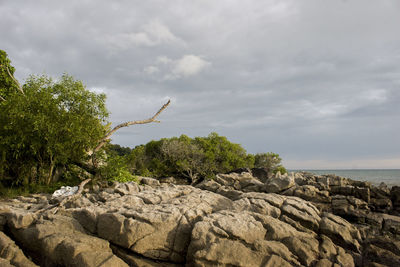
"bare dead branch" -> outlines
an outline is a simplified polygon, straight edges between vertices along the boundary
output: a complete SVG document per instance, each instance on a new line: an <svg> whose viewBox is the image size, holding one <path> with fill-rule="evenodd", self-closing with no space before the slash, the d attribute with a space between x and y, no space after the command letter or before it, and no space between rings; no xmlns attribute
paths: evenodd
<svg viewBox="0 0 400 267"><path fill-rule="evenodd" d="M0 100L5 101L7 100L5 99L1 96L0 95Z"/></svg>
<svg viewBox="0 0 400 267"><path fill-rule="evenodd" d="M131 121L119 124L107 133L106 135L99 143L93 151L93 155L102 147L111 136L114 133L119 129L125 127L132 125L139 124L145 124L153 122L160 123L160 121L156 120L156 119L162 111L166 109L170 103L170 100L168 100L168 102L163 105L154 116L148 119L143 120Z"/></svg>
<svg viewBox="0 0 400 267"><path fill-rule="evenodd" d="M4 67L6 68L8 75L9 73L9 75L13 80L17 86L19 91L24 95L25 95L23 90L21 86L18 81L19 80L16 80L9 70L7 66Z"/></svg>

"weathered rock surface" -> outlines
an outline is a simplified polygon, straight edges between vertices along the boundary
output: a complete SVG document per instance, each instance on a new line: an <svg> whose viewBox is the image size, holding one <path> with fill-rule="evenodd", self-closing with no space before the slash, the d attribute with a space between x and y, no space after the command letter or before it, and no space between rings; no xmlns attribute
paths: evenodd
<svg viewBox="0 0 400 267"><path fill-rule="evenodd" d="M217 175L216 179L202 182L196 186L161 183L151 178L141 178L141 186L134 183L118 183L106 188L97 187L78 198L70 200L57 210L50 205L60 202L42 194L0 202L0 266L125 266L353 266L396 266L400 264L400 218L394 214L381 214L376 211L393 210L384 206L384 201L388 200L397 208L396 191L336 176L317 176L301 173L268 177L261 171L257 174L261 179L253 175L256 170Z"/></svg>
<svg viewBox="0 0 400 267"><path fill-rule="evenodd" d="M15 242L2 232L0 232L0 266L34 266L38 266L35 264L25 256L21 249L15 244Z"/></svg>

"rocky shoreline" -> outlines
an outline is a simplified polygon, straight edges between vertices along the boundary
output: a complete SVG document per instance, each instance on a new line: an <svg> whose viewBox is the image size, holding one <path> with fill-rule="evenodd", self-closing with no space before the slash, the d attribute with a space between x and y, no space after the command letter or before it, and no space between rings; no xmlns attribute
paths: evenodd
<svg viewBox="0 0 400 267"><path fill-rule="evenodd" d="M243 170L219 175L213 180L204 181L194 186L169 183L174 179L164 179L165 184L151 178L141 178L140 185L133 183L117 183L104 189L94 185L79 197L65 201L42 194L2 201L0 205L0 266L312 266L400 266L400 187L374 186L367 182L361 182L333 175L320 176L307 173L299 173L269 177L263 169Z"/></svg>

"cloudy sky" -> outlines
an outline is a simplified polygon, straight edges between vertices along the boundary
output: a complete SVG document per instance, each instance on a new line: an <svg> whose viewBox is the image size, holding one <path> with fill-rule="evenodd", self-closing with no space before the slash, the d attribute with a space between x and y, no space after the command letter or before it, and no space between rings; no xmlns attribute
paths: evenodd
<svg viewBox="0 0 400 267"><path fill-rule="evenodd" d="M313 0L251 0L243 1L229 0L110 1L78 0L62 1L46 0L27 1L0 0L0 49L5 50L16 68L16 77L22 82L31 74L46 74L57 78L65 72L84 82L89 89L106 93L108 107L111 112L110 121L114 124L130 120L149 118L168 99L172 100L171 106L160 116L161 124L141 125L122 129L113 136L113 142L130 147L156 139L182 135L205 136L214 131L243 146L250 153L273 151L280 154L286 167L293 169L302 168L400 168L400 0L333 0L329 1Z"/></svg>

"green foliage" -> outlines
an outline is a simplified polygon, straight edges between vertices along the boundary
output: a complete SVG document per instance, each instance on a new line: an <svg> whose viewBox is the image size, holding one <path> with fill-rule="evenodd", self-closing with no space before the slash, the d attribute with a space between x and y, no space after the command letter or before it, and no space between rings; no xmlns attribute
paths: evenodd
<svg viewBox="0 0 400 267"><path fill-rule="evenodd" d="M276 174L278 171L282 174L288 173L287 172L286 168L281 165L277 166L274 170L274 174Z"/></svg>
<svg viewBox="0 0 400 267"><path fill-rule="evenodd" d="M205 156L204 168L205 168L206 177L211 178L214 174L219 173L223 173L231 171L235 169L242 168L252 168L254 164L254 158L250 155L246 155L246 150L242 148L240 144L231 143L225 136L220 136L214 132L205 137L196 137L194 141L199 147L203 149Z"/></svg>
<svg viewBox="0 0 400 267"><path fill-rule="evenodd" d="M37 77L32 75L23 87L25 95L18 93L8 95L8 99L0 104L0 153L2 162L0 174L4 176L13 178L12 184L43 183L50 184L53 180L56 168L75 162L81 161L87 157L87 152L94 147L104 135L106 130L105 124L108 113L105 106L105 95L88 91L80 81L74 80L71 76L63 75L57 82L45 76Z"/></svg>
<svg viewBox="0 0 400 267"><path fill-rule="evenodd" d="M105 95L88 91L82 83L65 74L55 81L45 76L31 76L23 86L24 95L20 92L18 84L13 78L15 70L5 52L0 49L0 193L8 194L30 192L38 190L53 190L64 184L77 184L78 180L91 175L79 168L89 161L88 152L92 150L104 136L108 129L107 122L108 112L105 106ZM183 135L179 137L165 138L139 146L132 150L118 145L106 144L104 153L98 153L99 158L104 157L98 171L99 176L110 181L128 182L136 180L134 174L146 176L161 177L166 176L185 177L192 181L198 178L211 178L217 173L223 173L240 168L264 167L273 172L286 171L280 164L281 160L278 154L270 153L250 155L238 144L231 143L226 137L212 133L206 137L197 137L193 139Z"/></svg>
<svg viewBox="0 0 400 267"><path fill-rule="evenodd" d="M2 50L0 50L0 95L2 98L7 99L10 94L12 94L16 93L17 87L16 83L13 80L8 73L9 70L10 74L14 75L15 69L12 65L11 67L11 62L9 58L8 57L6 52ZM0 100L0 104L1 102L3 100ZM8 71L7 70L8 67Z"/></svg>
<svg viewBox="0 0 400 267"><path fill-rule="evenodd" d="M238 168L249 167L253 167L254 159L253 155L247 155L245 150L238 144L231 143L226 137L220 136L216 133L212 133L206 137L197 137L193 139L185 135L179 137L165 138L158 141L152 141L144 145L139 146L134 149L128 158L128 164L131 171L144 176L148 175L156 177L169 176L185 177L192 181L197 178L211 178L217 173L227 172Z"/></svg>
<svg viewBox="0 0 400 267"><path fill-rule="evenodd" d="M107 154L114 155L122 156L126 156L130 154L131 153L131 149L128 147L123 147L117 144L114 144L108 143L106 149L107 150Z"/></svg>
<svg viewBox="0 0 400 267"><path fill-rule="evenodd" d="M287 172L285 168L281 165L281 160L282 160L278 154L270 152L266 153L259 153L254 156L255 160L254 165L257 168L264 168L268 170L270 172L275 173L279 170L282 174Z"/></svg>
<svg viewBox="0 0 400 267"><path fill-rule="evenodd" d="M108 157L104 165L100 167L100 172L99 172L102 177L103 178L109 181L113 181L124 182L134 181L137 182L137 178L128 171L127 165L126 158L117 155L113 155L113 156Z"/></svg>

